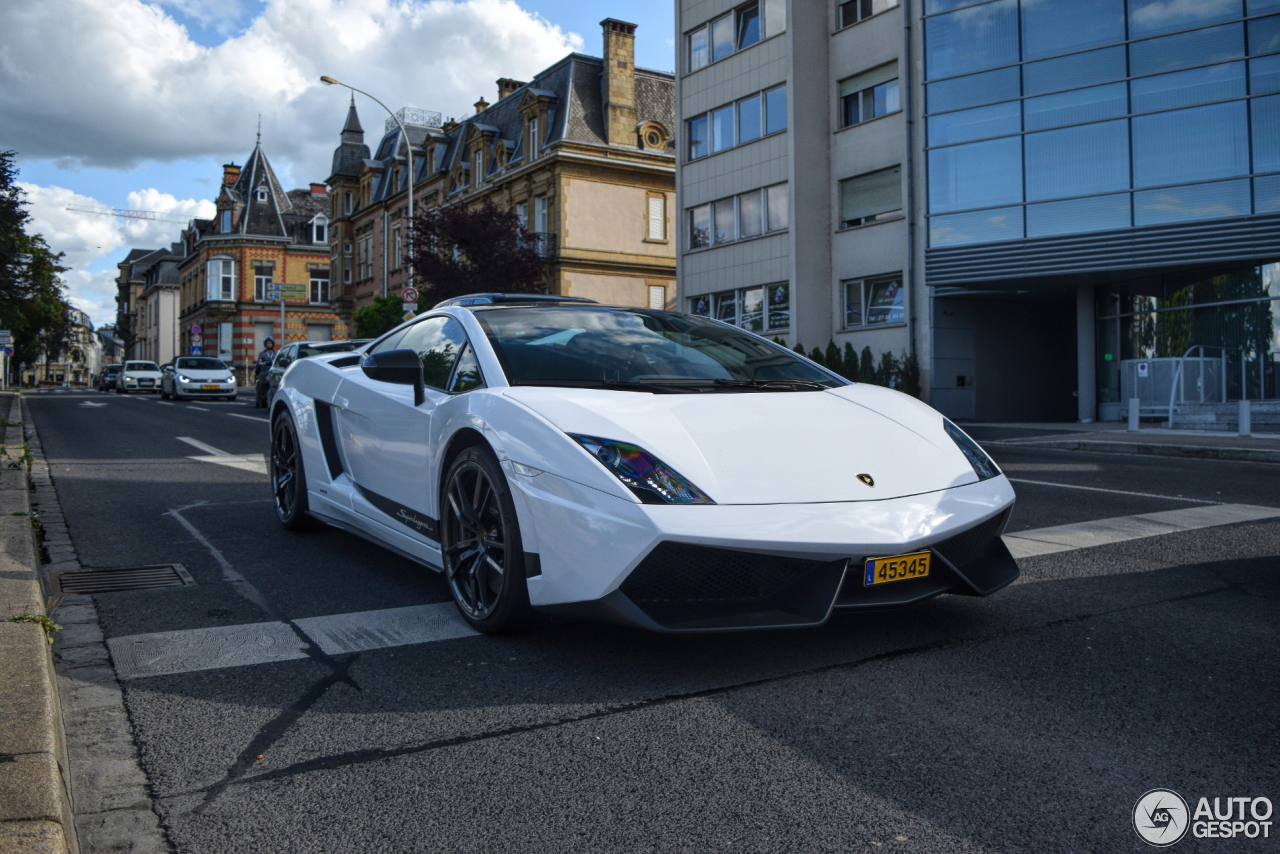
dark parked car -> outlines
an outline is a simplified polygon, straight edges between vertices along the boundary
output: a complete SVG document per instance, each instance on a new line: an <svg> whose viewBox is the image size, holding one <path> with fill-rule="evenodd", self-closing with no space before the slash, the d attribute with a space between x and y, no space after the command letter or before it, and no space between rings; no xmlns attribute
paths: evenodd
<svg viewBox="0 0 1280 854"><path fill-rule="evenodd" d="M341 352L352 352L361 350L372 339L358 339L321 342L296 342L287 344L279 350L266 374L266 382L258 384L255 399L255 406L259 408L269 407L286 369L296 360L313 356Z"/></svg>
<svg viewBox="0 0 1280 854"><path fill-rule="evenodd" d="M106 391L115 390L117 377L122 367L120 364L110 364L105 366L97 384L97 390L102 391Z"/></svg>

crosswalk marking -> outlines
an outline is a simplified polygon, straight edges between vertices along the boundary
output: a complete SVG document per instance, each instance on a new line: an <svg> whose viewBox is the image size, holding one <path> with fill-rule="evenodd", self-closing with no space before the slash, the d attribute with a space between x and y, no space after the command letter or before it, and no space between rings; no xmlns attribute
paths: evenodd
<svg viewBox="0 0 1280 854"><path fill-rule="evenodd" d="M120 678L131 679L307 658L310 645L326 654L333 655L477 636L477 632L466 623L451 602L242 625L194 629L117 637L107 641ZM1063 552L1166 534L1280 517L1280 508L1235 504L1209 505L1028 530L1003 536L1013 555L1020 558ZM192 439L179 437L184 441L213 452L206 461L239 459Z"/></svg>
<svg viewBox="0 0 1280 854"><path fill-rule="evenodd" d="M1004 535L1004 541L1015 558L1049 554L1177 532L1280 517L1280 508L1235 504L1221 504L1111 518L1024 531Z"/></svg>

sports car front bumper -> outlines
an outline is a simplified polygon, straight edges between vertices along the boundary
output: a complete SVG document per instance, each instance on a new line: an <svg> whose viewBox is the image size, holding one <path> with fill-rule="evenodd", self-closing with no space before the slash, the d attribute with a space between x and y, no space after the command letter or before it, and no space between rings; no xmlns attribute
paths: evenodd
<svg viewBox="0 0 1280 854"><path fill-rule="evenodd" d="M547 611L626 623L666 632L821 625L833 611L897 607L945 593L986 596L1016 579L1018 567L1000 538L1015 496L1004 476L926 494L876 501L813 504L661 506L634 504L546 473L531 477L508 473L526 517L534 523L525 548L538 551L540 573L528 579L531 603ZM862 559L927 550L934 554L929 576L871 586L862 584Z"/></svg>

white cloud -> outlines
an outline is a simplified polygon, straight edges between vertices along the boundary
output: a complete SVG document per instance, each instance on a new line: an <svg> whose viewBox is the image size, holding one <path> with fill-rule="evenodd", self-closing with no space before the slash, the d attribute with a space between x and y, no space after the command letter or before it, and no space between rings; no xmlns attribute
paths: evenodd
<svg viewBox="0 0 1280 854"><path fill-rule="evenodd" d="M97 200L58 186L43 186L20 182L19 186L26 192L31 220L27 230L42 235L53 251L64 253L63 264L69 270L63 276L72 303L89 313L96 325L115 321L115 270L93 271L96 262L121 255L126 248L163 248L178 240L183 223L121 218L67 210L68 205L104 210L108 207ZM128 193L130 209L155 211L167 217L186 221L194 217L211 218L215 209L211 200L179 199L154 188Z"/></svg>
<svg viewBox="0 0 1280 854"><path fill-rule="evenodd" d="M264 146L278 166L289 160L296 184L324 180L345 114L347 92L318 83L324 73L371 91L394 109L405 104L462 116L479 95L493 101L496 78L503 76L524 79L580 46L580 40L506 0L268 0L264 10L241 34L209 49L198 44L162 8L134 0L45 0L0 5L0 126L5 128L5 147L17 149L22 158L69 158L90 166L128 168L144 161L204 157L219 159L244 157L252 148L257 117L261 112ZM233 0L170 0L185 11L214 18L237 6ZM370 132L382 128L381 109L358 96L362 118Z"/></svg>

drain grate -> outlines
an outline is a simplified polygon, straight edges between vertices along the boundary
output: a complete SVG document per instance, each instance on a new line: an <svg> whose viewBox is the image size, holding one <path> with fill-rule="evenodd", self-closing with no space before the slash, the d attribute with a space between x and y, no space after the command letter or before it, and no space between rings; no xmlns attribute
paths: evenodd
<svg viewBox="0 0 1280 854"><path fill-rule="evenodd" d="M76 594L96 594L195 585L194 580L180 563L135 567L87 569L63 572L57 578L57 585L61 593Z"/></svg>

